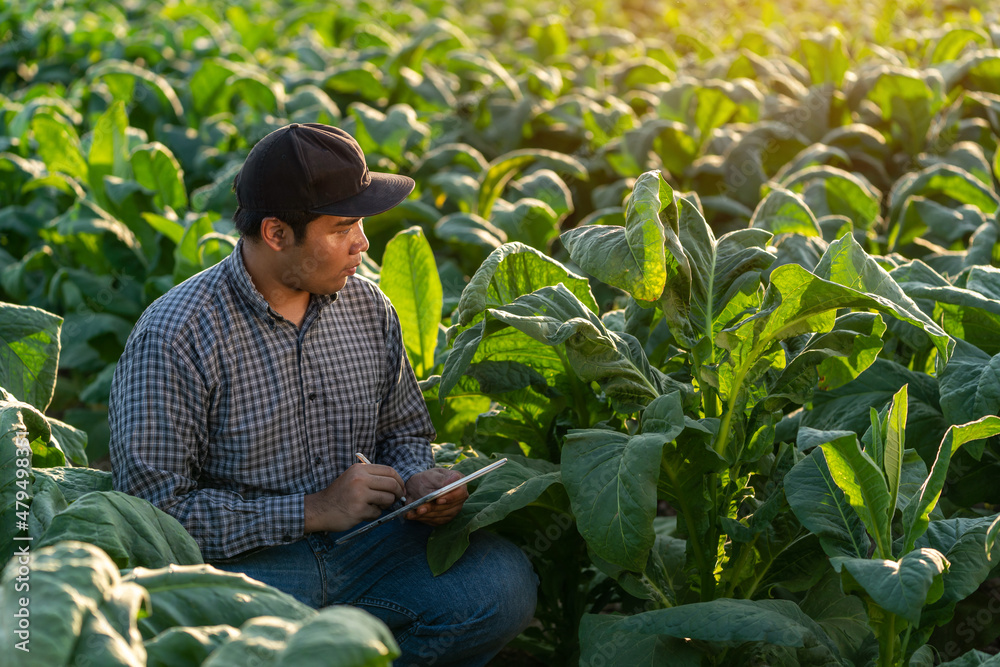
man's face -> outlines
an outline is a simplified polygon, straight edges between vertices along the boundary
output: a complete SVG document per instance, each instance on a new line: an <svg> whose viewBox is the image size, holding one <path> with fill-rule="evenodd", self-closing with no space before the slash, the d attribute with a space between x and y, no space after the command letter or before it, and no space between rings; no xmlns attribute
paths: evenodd
<svg viewBox="0 0 1000 667"><path fill-rule="evenodd" d="M280 279L286 286L316 294L332 294L343 288L349 276L355 273L362 260L362 253L368 249L369 243L364 234L361 218L347 218L327 215L323 215L307 224L304 240L284 249L287 253L284 272Z"/></svg>

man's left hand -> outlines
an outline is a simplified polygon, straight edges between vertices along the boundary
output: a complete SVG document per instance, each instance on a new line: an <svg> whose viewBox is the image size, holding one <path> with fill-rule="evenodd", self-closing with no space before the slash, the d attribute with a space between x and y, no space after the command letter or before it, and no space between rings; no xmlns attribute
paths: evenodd
<svg viewBox="0 0 1000 667"><path fill-rule="evenodd" d="M435 526L443 525L451 520L458 514L469 494L466 486L461 486L443 496L421 506L406 514L406 518ZM457 471L445 468L432 468L412 475L405 485L407 498L414 501L462 477Z"/></svg>

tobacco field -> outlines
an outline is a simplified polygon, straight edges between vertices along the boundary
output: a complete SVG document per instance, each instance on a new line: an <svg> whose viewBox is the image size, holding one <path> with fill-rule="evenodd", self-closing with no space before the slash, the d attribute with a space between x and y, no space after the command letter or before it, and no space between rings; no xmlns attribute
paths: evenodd
<svg viewBox="0 0 1000 667"><path fill-rule="evenodd" d="M328 4L289 1L31 0L0 4L0 557L0 653L4 665L326 665L389 665L399 650L386 626L357 608L313 610L271 587L210 567L180 523L146 502L113 490L108 459L108 404L112 372L138 315L166 290L226 257L235 247L233 178L255 141L289 122L334 124L358 138L372 169L410 175L418 185L404 204L364 222L371 246L359 274L378 283L399 312L406 348L437 430L437 462L467 473L505 455L509 464L479 482L458 518L434 532L427 551L431 570L442 573L461 557L474 530L496 530L527 552L541 580L535 622L491 664L574 665L957 667L1000 664L1000 61L1000 13L986 2L726 1L711 4L630 0L460 2L375 0ZM24 619L29 612L31 652L17 650ZM30 544L29 578L15 554Z"/></svg>

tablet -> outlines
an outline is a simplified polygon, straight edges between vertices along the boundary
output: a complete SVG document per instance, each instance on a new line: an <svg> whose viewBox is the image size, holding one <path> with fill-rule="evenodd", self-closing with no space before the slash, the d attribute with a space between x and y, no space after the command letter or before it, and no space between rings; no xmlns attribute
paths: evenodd
<svg viewBox="0 0 1000 667"><path fill-rule="evenodd" d="M419 499L383 516L336 540L335 544L339 545L344 542L400 516L408 513L412 510L478 478L498 468L507 462L507 458L503 458L424 496Z"/></svg>

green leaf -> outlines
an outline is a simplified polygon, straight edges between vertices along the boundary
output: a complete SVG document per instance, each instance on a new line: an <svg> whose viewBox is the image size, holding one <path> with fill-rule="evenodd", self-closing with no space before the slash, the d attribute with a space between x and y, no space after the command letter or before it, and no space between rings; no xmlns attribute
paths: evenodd
<svg viewBox="0 0 1000 667"><path fill-rule="evenodd" d="M128 139L126 133L128 122L124 101L115 101L97 121L93 129L92 140L88 157L88 178L91 189L97 196L102 205L108 207L108 202L104 182L105 176L113 176L126 179L130 174Z"/></svg>
<svg viewBox="0 0 1000 667"><path fill-rule="evenodd" d="M701 667L703 654L689 642L675 637L664 637L643 632L633 627L632 616L584 614L580 621L579 633L581 664L590 665L606 664L623 665L670 665L674 667Z"/></svg>
<svg viewBox="0 0 1000 667"><path fill-rule="evenodd" d="M988 529L985 541L985 549L992 563L993 559L991 555L996 544L998 534L1000 534L1000 515L997 515L991 524Z"/></svg>
<svg viewBox="0 0 1000 667"><path fill-rule="evenodd" d="M379 154L388 158L397 165L408 165L412 163L415 155L421 153L428 144L431 132L430 127L418 119L415 110L407 104L397 104L390 107L385 114L360 102L354 102L349 109L349 114L357 120L355 137L365 154Z"/></svg>
<svg viewBox="0 0 1000 667"><path fill-rule="evenodd" d="M840 388L826 392L816 392L813 396L812 407L803 414L801 425L821 430L848 429L862 435L870 426L869 411L871 407L881 409L904 384L908 384L908 410L906 442L928 460L932 459L949 424L943 418L938 400L938 386L936 380L925 373L911 371L893 362L878 357L870 368L859 375L856 379Z"/></svg>
<svg viewBox="0 0 1000 667"><path fill-rule="evenodd" d="M16 591L15 586L19 566L17 561L11 561L4 571L0 591L0 632L13 639L4 664L28 667L57 665L90 664L112 667L140 667L146 663L142 639L136 628L136 617L148 610L149 604L144 590L139 586L122 580L116 566L97 546L79 542L67 542L45 548L31 547L30 570L30 643L27 651L13 650L18 624L17 611L24 608L19 601L28 591ZM36 641L39 630L44 634L45 641Z"/></svg>
<svg viewBox="0 0 1000 667"><path fill-rule="evenodd" d="M237 629L227 625L216 625L201 627L179 627L171 628L151 639L145 642L147 658L146 667L173 667L180 664L202 664L214 650L239 636Z"/></svg>
<svg viewBox="0 0 1000 667"><path fill-rule="evenodd" d="M316 611L287 594L241 574L219 570L209 565L171 565L157 569L136 568L123 577L124 581L140 585L148 592L150 600L150 613L137 621L143 639L150 639L172 627L187 626L227 625L238 627L248 620L260 616L275 616L292 621L307 619L315 615Z"/></svg>
<svg viewBox="0 0 1000 667"><path fill-rule="evenodd" d="M879 219L881 193L865 180L853 173L832 166L824 165L804 169L792 174L782 185L790 191L801 192L805 203L817 219L835 215L845 216L859 229L871 229Z"/></svg>
<svg viewBox="0 0 1000 667"><path fill-rule="evenodd" d="M778 408L787 401L804 404L810 400L816 390L825 392L838 388L853 380L874 363L883 345L881 336L887 328L878 313L851 312L837 318L830 332L812 334L802 349L788 364L777 378L768 386L769 396L765 400L768 407Z"/></svg>
<svg viewBox="0 0 1000 667"><path fill-rule="evenodd" d="M582 180L587 180L587 168L575 158L555 151L536 149L522 149L506 153L491 161L487 170L480 175L480 195L477 213L484 218L489 216L495 202L501 195L508 182L531 165L539 165L555 172L572 176Z"/></svg>
<svg viewBox="0 0 1000 667"><path fill-rule="evenodd" d="M63 494L68 503L73 503L82 496L95 491L113 491L112 473L91 468L73 467L53 467L33 470L36 480L43 476L56 484Z"/></svg>
<svg viewBox="0 0 1000 667"><path fill-rule="evenodd" d="M62 318L36 307L0 303L0 386L10 392L18 399L27 402L42 412L47 408L54 394L59 356Z"/></svg>
<svg viewBox="0 0 1000 667"><path fill-rule="evenodd" d="M459 515L443 526L436 528L428 540L427 557L432 573L436 576L448 570L462 555L468 547L470 534L474 531L502 520L514 512L536 501L552 484L560 481L559 471L555 465L548 462L516 456L508 456L508 462L494 473L484 477L465 503Z"/></svg>
<svg viewBox="0 0 1000 667"><path fill-rule="evenodd" d="M991 355L1000 353L1000 300L985 295L972 289L967 289L950 284L945 278L918 260L899 267L890 273L907 295L923 304L929 304L924 306L952 337L965 340Z"/></svg>
<svg viewBox="0 0 1000 667"><path fill-rule="evenodd" d="M962 340L958 340L954 354L938 378L941 389L941 410L949 424L963 424L990 415L1000 414L1000 353L992 357L974 346Z"/></svg>
<svg viewBox="0 0 1000 667"><path fill-rule="evenodd" d="M915 156L924 149L932 120L944 103L944 87L942 78L930 76L922 77L916 72L899 68L894 70L887 67L878 77L873 87L868 91L867 96L881 110L883 119L889 122L894 138L910 156Z"/></svg>
<svg viewBox="0 0 1000 667"><path fill-rule="evenodd" d="M65 510L56 515L43 535L35 544L37 548L68 540L86 541L103 548L121 569L136 567L161 567L171 563L193 564L202 562L200 551L194 541L178 521L142 499L115 491L98 491L87 494L74 502Z"/></svg>
<svg viewBox="0 0 1000 667"><path fill-rule="evenodd" d="M718 599L713 601L687 604L671 608L645 612L624 618L616 624L615 631L627 635L636 633L707 642L720 648L737 646L746 642L762 642L770 645L809 649L821 652L836 665L837 647L817 623L804 614L795 603L785 600L758 600Z"/></svg>
<svg viewBox="0 0 1000 667"><path fill-rule="evenodd" d="M88 461L85 451L88 439L87 433L55 418L46 417L52 432L52 438L54 445L64 453L66 457L73 465L86 466Z"/></svg>
<svg viewBox="0 0 1000 667"><path fill-rule="evenodd" d="M903 511L904 541L904 552L912 549L915 542L927 529L930 513L936 506L943 488L951 458L955 451L965 444L986 438L1000 433L1000 417L988 416L973 422L949 427L942 441L936 458L929 474L918 494L913 497ZM978 459L983 451L980 446L978 454L973 456Z"/></svg>
<svg viewBox="0 0 1000 667"><path fill-rule="evenodd" d="M870 544L868 536L858 515L834 479L828 466L823 448L817 447L811 454L793 467L784 477L785 495L794 514L805 527L818 537L825 552L830 556L867 557ZM852 434L845 440L853 440L857 437Z"/></svg>
<svg viewBox="0 0 1000 667"><path fill-rule="evenodd" d="M810 78L813 84L831 83L836 87L840 87L850 64L843 36L839 29L834 26L829 26L821 33L809 33L803 36L799 43Z"/></svg>
<svg viewBox="0 0 1000 667"><path fill-rule="evenodd" d="M781 188L775 188L763 199L757 207L750 222L750 227L763 229L775 235L780 234L798 234L809 237L822 237L821 231L814 215L800 195Z"/></svg>
<svg viewBox="0 0 1000 667"><path fill-rule="evenodd" d="M305 667L323 667L330 664L330 656L336 656L336 664L348 667L389 667L400 652L391 632L385 624L362 609L345 606L329 606L309 618L296 622L270 616L256 617L242 625L238 636L218 648L204 663L205 667L242 667L249 664L271 667L294 665Z"/></svg>
<svg viewBox="0 0 1000 667"><path fill-rule="evenodd" d="M955 660L942 663L940 667L997 667L1000 663L1000 655L993 655L976 650L972 650Z"/></svg>
<svg viewBox="0 0 1000 667"><path fill-rule="evenodd" d="M946 63L949 61L956 60L964 49L970 46L981 45L988 41L987 37L979 31L966 28L954 28L945 33L935 44L930 57L930 64L934 65Z"/></svg>
<svg viewBox="0 0 1000 667"><path fill-rule="evenodd" d="M562 451L562 480L570 497L579 532L599 557L628 570L640 572L644 569L655 537L652 524L656 511L656 492L658 467L664 445L672 439L668 434L652 432L633 436L601 429L569 430ZM684 428L681 420L677 433Z"/></svg>
<svg viewBox="0 0 1000 667"><path fill-rule="evenodd" d="M79 140L72 126L48 114L40 113L33 117L30 124L31 130L38 144L38 153L50 172L60 172L82 181L87 180L88 168L82 153Z"/></svg>
<svg viewBox="0 0 1000 667"><path fill-rule="evenodd" d="M500 198L494 204L491 217L492 222L510 238L522 239L525 243L543 252L547 251L552 242L558 235L558 215L546 202L532 198L523 198L512 204Z"/></svg>
<svg viewBox="0 0 1000 667"><path fill-rule="evenodd" d="M899 225L904 205L910 196L917 195L936 200L943 198L962 204L974 206L986 214L992 214L1000 204L1000 199L994 190L988 187L963 169L948 164L938 164L917 172L912 172L901 178L894 184L889 194L889 216L890 226Z"/></svg>
<svg viewBox="0 0 1000 667"><path fill-rule="evenodd" d="M856 438L843 438L821 445L834 482L839 486L875 541L877 548L876 553L884 557L892 556L890 526L894 505L884 476L879 468L867 453L861 450Z"/></svg>
<svg viewBox="0 0 1000 667"><path fill-rule="evenodd" d="M831 558L831 564L836 571L842 574L845 592L859 590L864 592L880 607L905 619L915 626L919 624L921 612L924 606L937 600L943 592L943 574L948 571L949 561L938 551L928 548L909 550L900 560L846 558L842 557Z"/></svg>
<svg viewBox="0 0 1000 667"><path fill-rule="evenodd" d="M443 291L431 247L419 226L414 226L399 233L387 244L383 258L383 266L379 286L392 302L399 316L404 342L408 357L418 378L427 376L435 364L434 360L443 301Z"/></svg>
<svg viewBox="0 0 1000 667"><path fill-rule="evenodd" d="M902 479L902 471L904 459L905 439L905 430L908 406L907 384L894 395L892 403L889 409L882 467L885 473L890 496L889 509L890 522L897 505Z"/></svg>
<svg viewBox="0 0 1000 667"><path fill-rule="evenodd" d="M844 594L841 589L839 578L830 571L816 586L809 590L800 605L801 610L818 623L839 648L840 656L860 665L861 661L855 659L866 639L872 635L872 631L864 604L858 597Z"/></svg>
<svg viewBox="0 0 1000 667"><path fill-rule="evenodd" d="M543 287L562 283L592 312L598 312L598 308L590 289L587 279L570 271L560 263L537 250L521 243L512 242L505 244L491 253L478 269L463 291L455 315L456 321L463 326L472 323L475 317L487 309L501 306Z"/></svg>
<svg viewBox="0 0 1000 667"><path fill-rule="evenodd" d="M562 284L555 287L545 287L531 294L520 297L510 304L489 310L483 338L504 326L511 326L540 342L553 346L565 345L566 358L570 368L584 382L596 381L619 412L634 412L662 393L658 372L650 366L642 348L634 337L609 331L595 314L591 311Z"/></svg>
<svg viewBox="0 0 1000 667"><path fill-rule="evenodd" d="M921 328L929 336L942 359L946 361L955 345L948 335L919 309L884 269L862 249L852 235L848 234L831 244L815 270L816 275L830 281L865 293L880 304L874 308Z"/></svg>
<svg viewBox="0 0 1000 667"><path fill-rule="evenodd" d="M174 89L165 78L149 70L127 61L114 59L103 59L87 69L86 74L91 81L103 80L112 91L115 101L127 104L132 104L141 99L146 90L136 90L136 84L141 82L145 87L155 93L159 100L161 111L170 110L177 119L184 119L184 113L182 105Z"/></svg>
<svg viewBox="0 0 1000 667"><path fill-rule="evenodd" d="M624 290L640 301L656 301L663 291L667 276L664 253L664 243L668 234L676 235L676 210L672 190L659 172L646 172L637 180L626 207L626 223L624 227L591 225L570 230L562 234L561 239L574 261L584 270L606 283ZM670 233L664 229L668 226L673 227Z"/></svg>
<svg viewBox="0 0 1000 667"><path fill-rule="evenodd" d="M933 548L942 553L950 564L948 574L944 579L944 591L940 599L929 610L925 610L922 619L924 626L931 620L938 626L951 619L956 604L975 592L989 576L1000 554L995 544L988 550L983 549L993 517L976 518L955 518L930 522L926 533L916 541L916 548Z"/></svg>
<svg viewBox="0 0 1000 667"><path fill-rule="evenodd" d="M178 161L169 148L158 142L140 145L133 151L129 159L136 181L144 187L154 192L154 202L162 211L169 207L178 211L185 209L188 203L187 194L184 182L184 173Z"/></svg>

